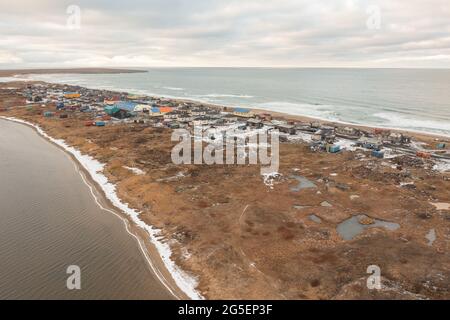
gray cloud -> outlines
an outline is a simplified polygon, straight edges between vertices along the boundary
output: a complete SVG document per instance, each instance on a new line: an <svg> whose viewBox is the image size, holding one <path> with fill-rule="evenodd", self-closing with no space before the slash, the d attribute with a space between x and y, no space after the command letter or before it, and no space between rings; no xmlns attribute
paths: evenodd
<svg viewBox="0 0 450 320"><path fill-rule="evenodd" d="M12 3L0 2L0 68L103 66L307 66L390 67L450 67L450 6L447 0L372 0L325 0L321 1L305 0L242 0L191 0L79 1L44 0L34 1L17 0ZM66 12L68 5L78 5L81 9L81 29L71 31L66 25L68 16ZM380 9L381 25L380 30L371 30L366 25L369 15L366 9L375 5Z"/></svg>

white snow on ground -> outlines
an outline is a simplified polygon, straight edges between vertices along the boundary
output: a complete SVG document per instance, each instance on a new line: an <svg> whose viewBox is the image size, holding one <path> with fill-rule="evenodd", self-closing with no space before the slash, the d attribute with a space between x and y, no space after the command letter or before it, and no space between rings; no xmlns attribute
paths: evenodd
<svg viewBox="0 0 450 320"><path fill-rule="evenodd" d="M282 176L281 175L281 174L277 172L271 172L273 173L262 174L264 184L270 188L271 189L273 189L274 184L274 180Z"/></svg>
<svg viewBox="0 0 450 320"><path fill-rule="evenodd" d="M102 189L108 199L112 202L114 206L118 208L130 217L132 221L149 233L151 241L157 249L166 267L171 274L178 287L191 299L205 299L195 288L198 282L196 278L188 274L177 266L171 258L172 253L168 244L163 241L160 230L146 224L138 215L141 213L129 207L128 204L122 202L117 195L116 190L116 185L110 183L106 177L102 172L105 165L88 155L84 155L76 149L66 144L64 140L52 138L38 126L29 122L15 118L1 116L0 118L28 125L34 127L38 133L52 142L61 147L74 156L79 162L89 173L91 177Z"/></svg>
<svg viewBox="0 0 450 320"><path fill-rule="evenodd" d="M438 160L433 167L433 171L434 170L442 172L450 171L450 160Z"/></svg>
<svg viewBox="0 0 450 320"><path fill-rule="evenodd" d="M354 146L355 142L356 141L344 139L339 139L335 142L335 146L336 145L340 146L341 149L344 149L350 151L354 151L358 148Z"/></svg>
<svg viewBox="0 0 450 320"><path fill-rule="evenodd" d="M310 134L297 131L295 135L290 135L287 137L289 141L301 140L307 143L311 142L312 140L312 135Z"/></svg>
<svg viewBox="0 0 450 320"><path fill-rule="evenodd" d="M384 159L392 159L406 154L394 150L390 148L385 148L387 147L381 149L383 150L380 151L384 152Z"/></svg>
<svg viewBox="0 0 450 320"><path fill-rule="evenodd" d="M127 166L123 166L124 168L129 170L133 172L134 174L139 175L144 175L145 173L144 171L138 168L129 167Z"/></svg>

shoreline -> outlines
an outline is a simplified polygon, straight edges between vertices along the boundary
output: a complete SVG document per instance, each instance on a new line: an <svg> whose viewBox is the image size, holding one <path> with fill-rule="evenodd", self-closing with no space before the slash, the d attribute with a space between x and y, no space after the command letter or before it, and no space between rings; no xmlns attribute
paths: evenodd
<svg viewBox="0 0 450 320"><path fill-rule="evenodd" d="M360 124L337 120L332 120L324 118L305 115L299 115L267 109L255 108L242 104L242 106L249 109L255 114L269 113L274 117L289 121L316 122L323 124L347 126L368 131L378 128L394 132L403 133L422 140L439 139L443 139L450 142L450 134L438 133L409 129L383 126L379 126L368 124ZM187 102L200 103L210 107L222 109L225 108L232 108L232 105L218 104L199 99L178 97L169 95L162 95L146 93L146 96L167 100L180 103ZM55 82L51 82L29 79L21 79L16 82L33 83L43 83L59 85L65 85L76 86L89 89L102 90L101 88L87 86L76 84L71 84ZM109 89L107 90L116 93L125 92L132 94L143 94L139 90L135 91L130 91L118 88L119 89ZM34 73L30 72L28 73L24 73L21 75L31 75ZM83 74L83 72L70 72L73 74ZM13 83L16 81L7 81L4 83ZM91 72L94 74L102 74L97 72ZM0 70L0 77L6 77L2 75ZM148 71L139 71L143 73ZM41 73L44 74L52 74L50 73ZM119 72L111 72L114 73L121 73Z"/></svg>
<svg viewBox="0 0 450 320"><path fill-rule="evenodd" d="M141 251L150 268L154 274L168 291L177 299L182 300L186 299L197 300L201 300L205 298L196 290L197 283L197 279L187 273L179 267L176 264L171 258L172 253L169 245L160 239L160 230L149 225L139 218L140 212L133 209L129 208L128 204L122 202L115 192L115 185L111 183L101 172L104 165L89 155L83 155L79 150L66 144L64 140L60 139L56 139L47 134L40 126L18 118L0 116L0 119L20 124L25 125L31 128L40 136L57 147L70 157L77 169L84 183L89 187L94 199L101 209L109 212L120 218L124 222L126 231L137 240Z"/></svg>
<svg viewBox="0 0 450 320"><path fill-rule="evenodd" d="M47 69L37 68L35 69L18 69L4 70L0 70L0 77L13 77L21 75L42 74L109 74L132 73L144 73L148 71L139 69L115 68L63 68Z"/></svg>
<svg viewBox="0 0 450 320"><path fill-rule="evenodd" d="M429 273L425 263L427 256L435 259L439 273L445 261L445 215L433 210L431 202L445 202L448 197L448 174L434 172L427 161L417 167L415 162L409 164L408 157L401 161L371 159L366 152L330 154L308 150L304 144L289 143L281 144L282 162L280 167L283 178L276 181L273 190L264 184L257 166L211 166L207 168L192 166L173 166L168 152L171 148L169 132L148 127L119 125L101 129L85 128L82 114L67 120L48 119L41 116L42 107L30 112L24 107L13 107L4 114L36 124L52 135L105 164L104 175L117 186L117 195L142 213L139 217L148 224L158 226L170 246L173 260L180 268L197 277L198 282L197 291L209 299L338 299L349 296L375 298L370 292L346 291L361 275L368 264L382 260L396 270L404 267L397 257L410 260L411 277L391 279L407 292L421 293L412 285ZM339 225L362 212L371 218L401 224L400 231L373 229L349 241L343 240L338 229ZM292 191L295 176L299 174L315 184L315 188ZM437 239L432 246L427 245L425 236L432 227L436 230ZM361 261L358 253L369 245L374 248ZM347 279L339 280L341 268L346 268ZM312 213L322 219L320 225L309 218ZM310 285L314 279L323 279L319 288ZM131 172L129 168L145 170L144 176ZM446 295L429 292L424 296L438 298ZM145 240L149 238L144 229L136 228ZM324 264L323 272L318 273L316 263ZM10 105L16 100L5 100L5 104ZM181 171L184 177L173 180ZM394 295L401 297L405 294L396 291ZM381 297L387 297L392 293L384 292ZM347 259L346 252L355 252ZM442 284L433 282L439 288L444 288ZM299 255L307 258L298 260ZM386 253L385 247L392 248Z"/></svg>

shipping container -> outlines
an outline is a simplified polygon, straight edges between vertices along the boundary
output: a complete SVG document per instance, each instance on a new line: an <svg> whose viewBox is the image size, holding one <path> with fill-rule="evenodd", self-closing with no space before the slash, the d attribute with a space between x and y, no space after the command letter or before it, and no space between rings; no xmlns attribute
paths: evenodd
<svg viewBox="0 0 450 320"><path fill-rule="evenodd" d="M336 153L340 151L340 146L336 145L328 145L327 144L326 149L329 153Z"/></svg>

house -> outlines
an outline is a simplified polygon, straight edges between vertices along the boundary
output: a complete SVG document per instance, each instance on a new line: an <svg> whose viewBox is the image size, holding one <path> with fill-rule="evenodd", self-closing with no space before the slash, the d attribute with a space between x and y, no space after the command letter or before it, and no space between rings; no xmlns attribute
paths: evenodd
<svg viewBox="0 0 450 320"><path fill-rule="evenodd" d="M310 125L310 127L315 129L319 129L321 125L319 122L311 122Z"/></svg>
<svg viewBox="0 0 450 320"><path fill-rule="evenodd" d="M74 92L65 92L64 94L64 98L69 99L73 99L80 98L81 96L81 94Z"/></svg>
<svg viewBox="0 0 450 320"><path fill-rule="evenodd" d="M169 119L173 120L178 118L178 113L174 111L170 111L172 112L168 112L163 115L164 117L164 119Z"/></svg>
<svg viewBox="0 0 450 320"><path fill-rule="evenodd" d="M200 117L198 117L194 118L194 119L190 124L190 125L195 126L200 126L209 124L210 119L204 116Z"/></svg>
<svg viewBox="0 0 450 320"><path fill-rule="evenodd" d="M285 133L292 135L295 135L295 129L294 125L286 124L280 124L275 127L280 131L280 132Z"/></svg>
<svg viewBox="0 0 450 320"><path fill-rule="evenodd" d="M160 111L160 108L158 107L153 106L150 110L150 114L151 116L155 116L162 115Z"/></svg>
<svg viewBox="0 0 450 320"><path fill-rule="evenodd" d="M252 118L251 118L247 120L247 124L249 127L258 129L263 127L264 126L261 120Z"/></svg>
<svg viewBox="0 0 450 320"><path fill-rule="evenodd" d="M166 113L172 112L174 110L173 107L170 107L162 106L160 107L159 108L159 112L163 114Z"/></svg>
<svg viewBox="0 0 450 320"><path fill-rule="evenodd" d="M174 121L167 123L167 126L172 129L178 129L180 128L180 124L178 122Z"/></svg>
<svg viewBox="0 0 450 320"><path fill-rule="evenodd" d="M134 112L137 104L133 102L127 101L119 101L114 104L114 106L115 106L122 110L124 110L130 112Z"/></svg>
<svg viewBox="0 0 450 320"><path fill-rule="evenodd" d="M206 110L199 108L194 108L196 109L192 109L187 112L189 112L191 116L195 117L202 116L206 115Z"/></svg>
<svg viewBox="0 0 450 320"><path fill-rule="evenodd" d="M134 112L150 112L150 111L152 107L150 105L142 104L137 104L136 106L135 104Z"/></svg>
<svg viewBox="0 0 450 320"><path fill-rule="evenodd" d="M187 112L177 113L177 117L176 119L180 122L184 123L188 123L193 120L193 117L189 116L189 114Z"/></svg>
<svg viewBox="0 0 450 320"><path fill-rule="evenodd" d="M392 134L391 132L387 138L389 141L390 142L394 144L406 144L411 142L411 138L400 133L393 132Z"/></svg>
<svg viewBox="0 0 450 320"><path fill-rule="evenodd" d="M272 115L269 113L264 113L256 115L256 117L262 120L263 121L268 121L272 120Z"/></svg>
<svg viewBox="0 0 450 320"><path fill-rule="evenodd" d="M362 137L357 141L356 145L360 146L367 149L379 150L382 145L382 144L379 139L374 138L366 137Z"/></svg>
<svg viewBox="0 0 450 320"><path fill-rule="evenodd" d="M352 139L354 140L358 139L361 135L360 131L354 128L350 127L337 127L335 131L336 132L336 136L348 139Z"/></svg>
<svg viewBox="0 0 450 320"><path fill-rule="evenodd" d="M319 142L320 141L324 141L329 144L331 144L334 142L335 138L334 130L330 129L330 127L322 127L322 128L314 133L311 137L312 140L315 141Z"/></svg>
<svg viewBox="0 0 450 320"><path fill-rule="evenodd" d="M136 104L131 102L123 101L119 101L113 105L109 105L104 108L104 110L107 114L116 118L121 119L127 118L133 115Z"/></svg>

